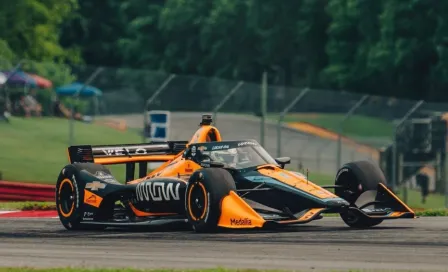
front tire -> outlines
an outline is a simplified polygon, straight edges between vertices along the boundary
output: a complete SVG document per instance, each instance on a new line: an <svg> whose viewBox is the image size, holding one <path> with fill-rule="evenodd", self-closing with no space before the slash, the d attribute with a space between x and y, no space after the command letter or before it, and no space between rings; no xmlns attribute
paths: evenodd
<svg viewBox="0 0 448 272"><path fill-rule="evenodd" d="M206 169L201 169L194 173L190 178L187 185L185 201L185 206L187 218L189 223L196 232L212 232L216 230L221 213L221 200L231 192L229 191L236 191L235 181L229 172L223 169L217 168L204 168Z"/></svg>
<svg viewBox="0 0 448 272"><path fill-rule="evenodd" d="M386 180L384 174L380 168L372 162L366 161L357 161L343 165L336 175L335 185L343 186L335 189L335 194L349 202L351 206L357 207L356 202L359 199L360 195L368 191L373 192L377 190L379 182L386 184ZM346 212L340 214L342 220L349 226L353 228L369 228L382 223L383 219L377 219L361 217L350 211ZM370 194L367 201L373 201L375 197L375 194Z"/></svg>
<svg viewBox="0 0 448 272"><path fill-rule="evenodd" d="M62 170L57 179L55 197L56 206L59 218L63 226L68 230L95 230L104 229L105 227L97 225L84 225L81 223L83 215L83 208L85 181L80 176L80 171L84 170L95 173L95 171L106 171L110 173L104 166L91 163L78 163L65 166Z"/></svg>

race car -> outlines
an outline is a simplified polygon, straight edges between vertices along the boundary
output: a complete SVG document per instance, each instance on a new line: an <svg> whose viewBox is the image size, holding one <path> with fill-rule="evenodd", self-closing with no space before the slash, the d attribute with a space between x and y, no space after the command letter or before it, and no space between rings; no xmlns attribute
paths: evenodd
<svg viewBox="0 0 448 272"><path fill-rule="evenodd" d="M388 187L383 173L377 165L369 161L358 161L345 164L336 174L334 184L319 186L309 180L307 175L284 168L290 161L290 157L273 158L256 140L248 139L223 141L217 127L213 126L211 115L204 114L197 130L190 141L174 141L133 144L95 146L89 145L70 146L68 150L69 164L62 169L56 182L56 206L61 223L67 230L94 229L104 229L108 227L148 226L183 223L197 232L211 232L223 229L244 229L303 224L322 218L322 213L337 213L348 226L355 228L368 228L380 224L384 219L415 218L415 212L396 196ZM121 183L106 166L114 164L124 164L126 168L125 179ZM159 167L149 172L148 162L163 163ZM139 167L137 179L135 175L137 163Z"/></svg>

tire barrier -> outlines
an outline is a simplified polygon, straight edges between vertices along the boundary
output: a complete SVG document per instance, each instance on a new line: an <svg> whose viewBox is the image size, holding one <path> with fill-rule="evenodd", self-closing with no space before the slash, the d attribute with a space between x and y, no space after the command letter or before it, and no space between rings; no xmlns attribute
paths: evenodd
<svg viewBox="0 0 448 272"><path fill-rule="evenodd" d="M25 183L6 181L0 181L0 201L33 201L37 202L50 201L55 201L55 185L43 185L39 184Z"/></svg>

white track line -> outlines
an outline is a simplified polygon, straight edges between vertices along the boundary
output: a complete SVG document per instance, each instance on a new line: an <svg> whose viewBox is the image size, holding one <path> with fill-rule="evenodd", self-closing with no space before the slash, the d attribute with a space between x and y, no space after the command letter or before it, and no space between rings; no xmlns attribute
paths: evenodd
<svg viewBox="0 0 448 272"><path fill-rule="evenodd" d="M16 212L17 211L0 211L0 214L4 214Z"/></svg>
<svg viewBox="0 0 448 272"><path fill-rule="evenodd" d="M52 217L47 217L43 216L45 217L18 217L21 219L56 219L60 218L58 216ZM20 210L10 211L6 211L0 210L0 215L3 214L14 213L21 212ZM16 217L11 217L12 219Z"/></svg>

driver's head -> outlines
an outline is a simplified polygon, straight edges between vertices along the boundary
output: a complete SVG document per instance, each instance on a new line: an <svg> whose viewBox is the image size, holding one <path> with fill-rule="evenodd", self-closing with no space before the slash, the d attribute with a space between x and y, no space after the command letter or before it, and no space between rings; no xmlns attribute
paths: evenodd
<svg viewBox="0 0 448 272"><path fill-rule="evenodd" d="M238 163L237 162L237 153L236 149L227 149L229 150L225 150L215 151L211 152L212 156L212 159L217 161L225 163L230 165Z"/></svg>

